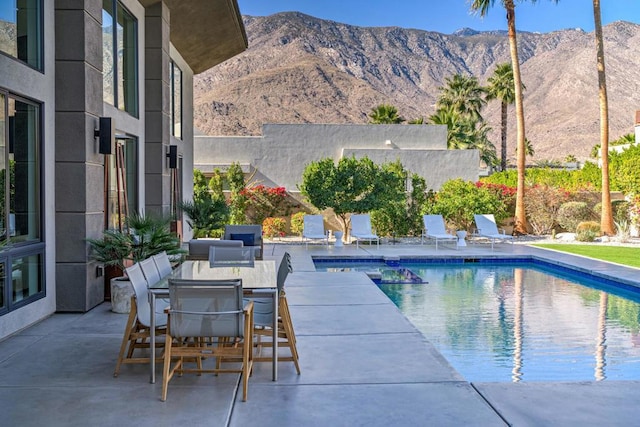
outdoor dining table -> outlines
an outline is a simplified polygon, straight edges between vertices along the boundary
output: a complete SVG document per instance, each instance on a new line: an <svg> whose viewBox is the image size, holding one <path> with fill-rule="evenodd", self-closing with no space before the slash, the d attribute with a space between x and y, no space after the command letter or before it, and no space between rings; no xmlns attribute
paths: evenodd
<svg viewBox="0 0 640 427"><path fill-rule="evenodd" d="M169 279L207 280L215 280L242 279L243 290L251 291L251 298L269 297L273 299L274 310L273 317L273 325L277 325L278 317L277 264L276 259L254 260L253 266L237 263L227 266L211 266L208 260L198 260L186 261L175 269L171 274L149 287L149 301L151 308L150 330L155 331L156 303L157 298L169 298ZM151 383L155 383L155 362L156 342L155 333L150 333L150 355ZM273 327L273 348L272 377L273 381L277 381L277 333L278 327Z"/></svg>

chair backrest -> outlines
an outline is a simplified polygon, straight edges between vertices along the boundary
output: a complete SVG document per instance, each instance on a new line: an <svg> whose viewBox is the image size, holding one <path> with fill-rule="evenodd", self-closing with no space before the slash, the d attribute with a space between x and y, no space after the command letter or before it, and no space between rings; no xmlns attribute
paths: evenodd
<svg viewBox="0 0 640 427"><path fill-rule="evenodd" d="M253 248L249 247L221 247L211 246L209 249L209 261L211 266L227 266L231 265L252 266L254 265L255 257L255 252Z"/></svg>
<svg viewBox="0 0 640 427"><path fill-rule="evenodd" d="M244 332L242 279L213 281L169 279L170 309L170 332L172 337L243 337Z"/></svg>
<svg viewBox="0 0 640 427"><path fill-rule="evenodd" d="M283 256L286 261L289 273L292 273L293 271L292 263L291 259L291 255L287 252L285 252Z"/></svg>
<svg viewBox="0 0 640 427"><path fill-rule="evenodd" d="M204 239L193 239L189 241L189 253L188 258L192 260L207 260L209 255L209 249L211 246L240 247L244 246L242 240L223 240L203 238Z"/></svg>
<svg viewBox="0 0 640 427"><path fill-rule="evenodd" d="M324 220L323 215L304 215L303 220L303 236L325 236Z"/></svg>
<svg viewBox="0 0 640 427"><path fill-rule="evenodd" d="M442 215L430 214L432 215L423 215L423 221L427 234L438 235L447 234L444 220Z"/></svg>
<svg viewBox="0 0 640 427"><path fill-rule="evenodd" d="M145 326L150 326L150 305L148 301L148 285L139 263L137 263L132 266L125 268L128 278L132 285L135 293L137 312L138 321Z"/></svg>
<svg viewBox="0 0 640 427"><path fill-rule="evenodd" d="M494 215L492 214L480 214L482 215L475 214L474 217L479 234L495 235L499 234L499 230L498 230Z"/></svg>
<svg viewBox="0 0 640 427"><path fill-rule="evenodd" d="M354 235L358 234L365 235L372 234L372 230L370 216L369 214L352 214L351 217L351 233Z"/></svg>
<svg viewBox="0 0 640 427"><path fill-rule="evenodd" d="M224 240L243 240L244 246L260 246L262 241L262 226L260 225L244 224L246 225L225 225L224 234ZM246 234L253 234L253 245L248 244L247 238Z"/></svg>
<svg viewBox="0 0 640 427"><path fill-rule="evenodd" d="M155 262L152 257L151 257L139 262L139 263L145 278L148 285L153 285L160 281L161 277L159 271Z"/></svg>
<svg viewBox="0 0 640 427"><path fill-rule="evenodd" d="M283 289L287 277L290 272L290 257L288 252L285 252L282 258L278 267L277 274L277 288L279 292Z"/></svg>
<svg viewBox="0 0 640 427"><path fill-rule="evenodd" d="M168 276L172 271L172 267L171 262L165 250L162 253L157 254L152 257L155 263L161 278Z"/></svg>

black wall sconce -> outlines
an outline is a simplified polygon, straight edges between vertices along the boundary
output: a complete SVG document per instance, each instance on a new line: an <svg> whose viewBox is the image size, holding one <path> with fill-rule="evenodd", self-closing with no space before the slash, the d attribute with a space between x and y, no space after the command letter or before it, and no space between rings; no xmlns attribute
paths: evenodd
<svg viewBox="0 0 640 427"><path fill-rule="evenodd" d="M177 160L178 156L177 149L177 145L170 145L167 153L166 156L169 160L169 168L172 169L176 169L177 167Z"/></svg>
<svg viewBox="0 0 640 427"><path fill-rule="evenodd" d="M94 130L94 137L99 139L99 153L108 155L114 153L115 149L116 134L115 133L115 121L110 117L100 117L98 129Z"/></svg>
<svg viewBox="0 0 640 427"><path fill-rule="evenodd" d="M8 123L9 137L9 153L12 154L14 153L15 145L15 117L10 115Z"/></svg>

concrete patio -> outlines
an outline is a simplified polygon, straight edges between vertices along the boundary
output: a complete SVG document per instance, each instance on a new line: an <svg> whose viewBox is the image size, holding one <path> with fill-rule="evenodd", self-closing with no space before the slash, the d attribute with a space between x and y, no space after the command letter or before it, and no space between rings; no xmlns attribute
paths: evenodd
<svg viewBox="0 0 640 427"><path fill-rule="evenodd" d="M294 271L287 280L287 295L297 336L302 374L298 376L291 362L280 362L278 382L271 381L270 363L258 363L250 380L248 402L237 395L238 375L186 375L171 381L167 402L160 402L161 381L150 385L147 365L124 365L118 378L112 376L127 315L111 313L109 304L103 304L85 314L56 314L0 343L0 410L3 426L157 426L178 424L193 426L345 426L536 425L625 426L638 424L637 408L640 403L640 382L522 383L471 383L462 378L427 340L419 333L364 273L315 273L311 255L367 256L518 257L534 256L640 286L639 270L521 245L499 244L493 252L487 244L475 244L460 250L440 245L437 253L432 245L372 245L335 247L319 245L274 244L265 246L267 254L277 255L286 250L292 254Z"/></svg>

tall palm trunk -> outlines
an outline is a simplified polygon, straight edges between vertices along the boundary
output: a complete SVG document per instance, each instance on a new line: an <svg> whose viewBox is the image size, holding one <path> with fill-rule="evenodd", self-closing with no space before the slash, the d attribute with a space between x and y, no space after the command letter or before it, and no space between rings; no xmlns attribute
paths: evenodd
<svg viewBox="0 0 640 427"><path fill-rule="evenodd" d="M505 171L507 166L507 131L508 107L507 103L503 102L501 104L501 171Z"/></svg>
<svg viewBox="0 0 640 427"><path fill-rule="evenodd" d="M608 139L609 139L608 106L603 37L601 18L600 0L593 0L597 58L599 93L600 117L600 128L602 171L601 183L602 181L601 200L602 209L601 212L601 231L606 235L615 235L610 190L609 173Z"/></svg>
<svg viewBox="0 0 640 427"><path fill-rule="evenodd" d="M517 186L515 210L515 221L514 232L522 234L527 234L527 229L525 207L524 203L525 183L525 158L526 154L525 133L525 125L522 92L522 83L518 56L515 17L515 8L513 0L505 0L504 5L507 12L508 33L515 88L515 102L517 133Z"/></svg>

